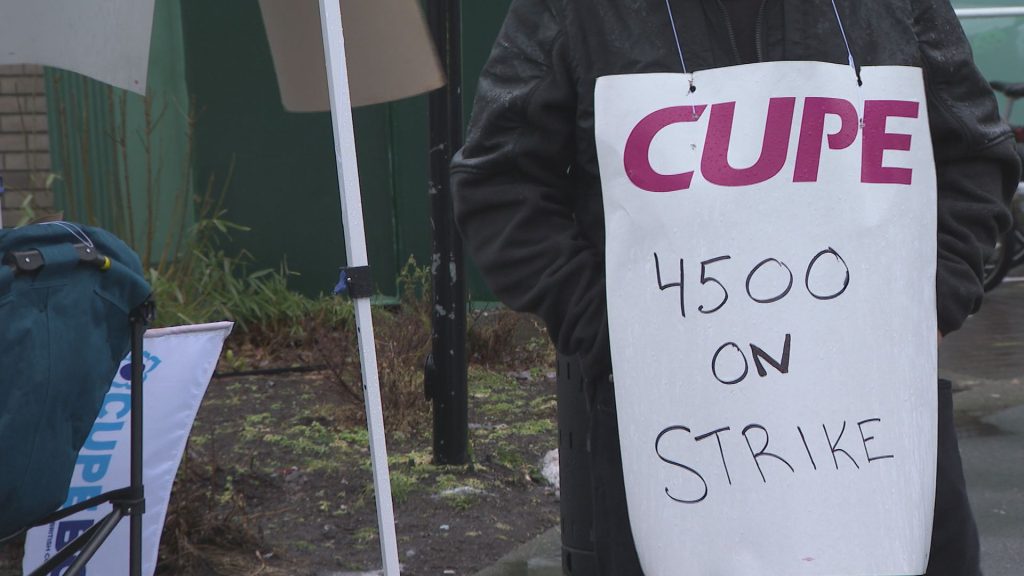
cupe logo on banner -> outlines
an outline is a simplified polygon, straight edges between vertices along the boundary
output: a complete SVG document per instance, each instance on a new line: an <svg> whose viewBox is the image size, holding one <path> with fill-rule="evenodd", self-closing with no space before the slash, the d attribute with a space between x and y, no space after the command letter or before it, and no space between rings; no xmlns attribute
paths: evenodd
<svg viewBox="0 0 1024 576"><path fill-rule="evenodd" d="M605 207L608 313L626 490L632 527L644 572L650 576L728 575L891 575L923 573L927 564L934 496L937 362L935 306L936 214L935 173L921 70L902 67L864 67L860 87L850 67L824 63L786 62L739 66L695 73L611 76L599 79L595 98L596 132Z"/></svg>
<svg viewBox="0 0 1024 576"><path fill-rule="evenodd" d="M222 345L232 328L230 321L210 324L154 329L146 332L144 345L143 410L143 478L146 496L146 508L142 518L142 575L154 574L159 544L172 486L194 419L215 367ZM114 378L95 422L78 456L65 506L73 505L106 492L128 486L130 478L130 445L131 378L130 361L126 358ZM104 517L110 510L109 503L30 530L26 540L23 567L26 575ZM128 518L122 520L87 565L85 573L107 576L128 575ZM59 576L73 562L73 558L47 576Z"/></svg>

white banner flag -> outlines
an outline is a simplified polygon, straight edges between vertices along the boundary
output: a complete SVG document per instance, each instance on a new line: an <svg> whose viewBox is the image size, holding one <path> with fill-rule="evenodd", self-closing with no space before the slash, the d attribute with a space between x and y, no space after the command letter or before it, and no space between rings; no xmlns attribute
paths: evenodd
<svg viewBox="0 0 1024 576"><path fill-rule="evenodd" d="M606 221L608 313L628 510L642 565L647 576L905 575L923 573L927 562L934 496L936 437L936 179L921 70L901 67L863 68L861 87L849 66L818 63L782 62L678 74L613 76L598 79L595 114Z"/></svg>
<svg viewBox="0 0 1024 576"><path fill-rule="evenodd" d="M346 60L352 106L363 106L413 96L442 86L446 82L420 4L416 0L340 0L344 28ZM320 32L321 18L317 0L260 0L259 4L277 76L282 102L286 110L297 112L327 111L331 109L329 97L324 46Z"/></svg>
<svg viewBox="0 0 1024 576"><path fill-rule="evenodd" d="M76 72L126 90L145 94L155 0L0 0L0 64L35 64L55 67Z"/></svg>
<svg viewBox="0 0 1024 576"><path fill-rule="evenodd" d="M146 500L142 532L142 569L144 575L152 575L156 565L159 544L172 486L194 419L216 365L223 343L234 325L230 321L210 324L157 329L146 331L144 347L143 472ZM126 357L103 402L100 414L79 454L65 507L109 491L128 486L130 478L130 363ZM109 512L110 506L104 505L31 530L26 540L23 569L26 575ZM87 565L87 573L106 576L128 575L129 521L126 516ZM70 561L51 574L57 576L70 565Z"/></svg>

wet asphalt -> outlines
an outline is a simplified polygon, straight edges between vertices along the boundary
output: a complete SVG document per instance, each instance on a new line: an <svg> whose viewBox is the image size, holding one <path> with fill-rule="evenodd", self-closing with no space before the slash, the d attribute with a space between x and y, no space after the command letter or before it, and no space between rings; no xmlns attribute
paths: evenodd
<svg viewBox="0 0 1024 576"><path fill-rule="evenodd" d="M1024 576L1024 382L1024 272L1023 268L1013 272L1005 283L989 293L983 309L967 321L961 330L947 337L940 347L939 360L940 376L954 381L954 399L960 446L970 495L981 537L983 570L986 576ZM557 527L522 546L475 576L561 576L560 537Z"/></svg>
<svg viewBox="0 0 1024 576"><path fill-rule="evenodd" d="M1024 573L1024 383L1024 270L1018 269L1010 279L990 293L981 312L969 319L962 330L949 336L940 349L940 375L954 381L954 399L961 450L969 492L981 535L982 563L986 576L1019 576Z"/></svg>

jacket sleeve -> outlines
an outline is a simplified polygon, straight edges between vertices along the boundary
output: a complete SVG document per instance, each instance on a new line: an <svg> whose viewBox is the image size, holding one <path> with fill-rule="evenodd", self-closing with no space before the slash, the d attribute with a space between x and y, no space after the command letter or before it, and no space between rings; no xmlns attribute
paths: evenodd
<svg viewBox="0 0 1024 576"><path fill-rule="evenodd" d="M510 308L540 315L560 353L580 356L585 377L596 377L611 371L607 340L603 255L582 235L574 217L575 193L570 176L575 156L576 84L560 18L550 0L514 0L481 77L464 147L452 161L452 183L456 219L467 247L492 291Z"/></svg>
<svg viewBox="0 0 1024 576"><path fill-rule="evenodd" d="M947 334L959 328L967 317L979 309L983 293L981 278L984 259L991 253L999 234L1010 226L1007 206L1020 177L1020 167L1009 128L1000 118L997 103L991 89L974 64L971 49L949 0L913 0L914 23L924 70L930 122L937 169L938 195L938 253L936 282L938 325L940 332Z"/></svg>

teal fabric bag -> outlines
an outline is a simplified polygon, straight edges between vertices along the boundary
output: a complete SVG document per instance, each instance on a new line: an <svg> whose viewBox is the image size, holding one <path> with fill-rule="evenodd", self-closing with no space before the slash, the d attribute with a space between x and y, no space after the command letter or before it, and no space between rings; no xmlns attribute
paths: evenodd
<svg viewBox="0 0 1024 576"><path fill-rule="evenodd" d="M65 500L78 454L98 414L101 403L130 344L129 312L145 302L151 291L143 277L140 259L125 243L104 230L56 221L0 231L0 538L15 532L62 506ZM12 263L13 254L26 252L40 256L43 266L32 272L16 272Z"/></svg>

